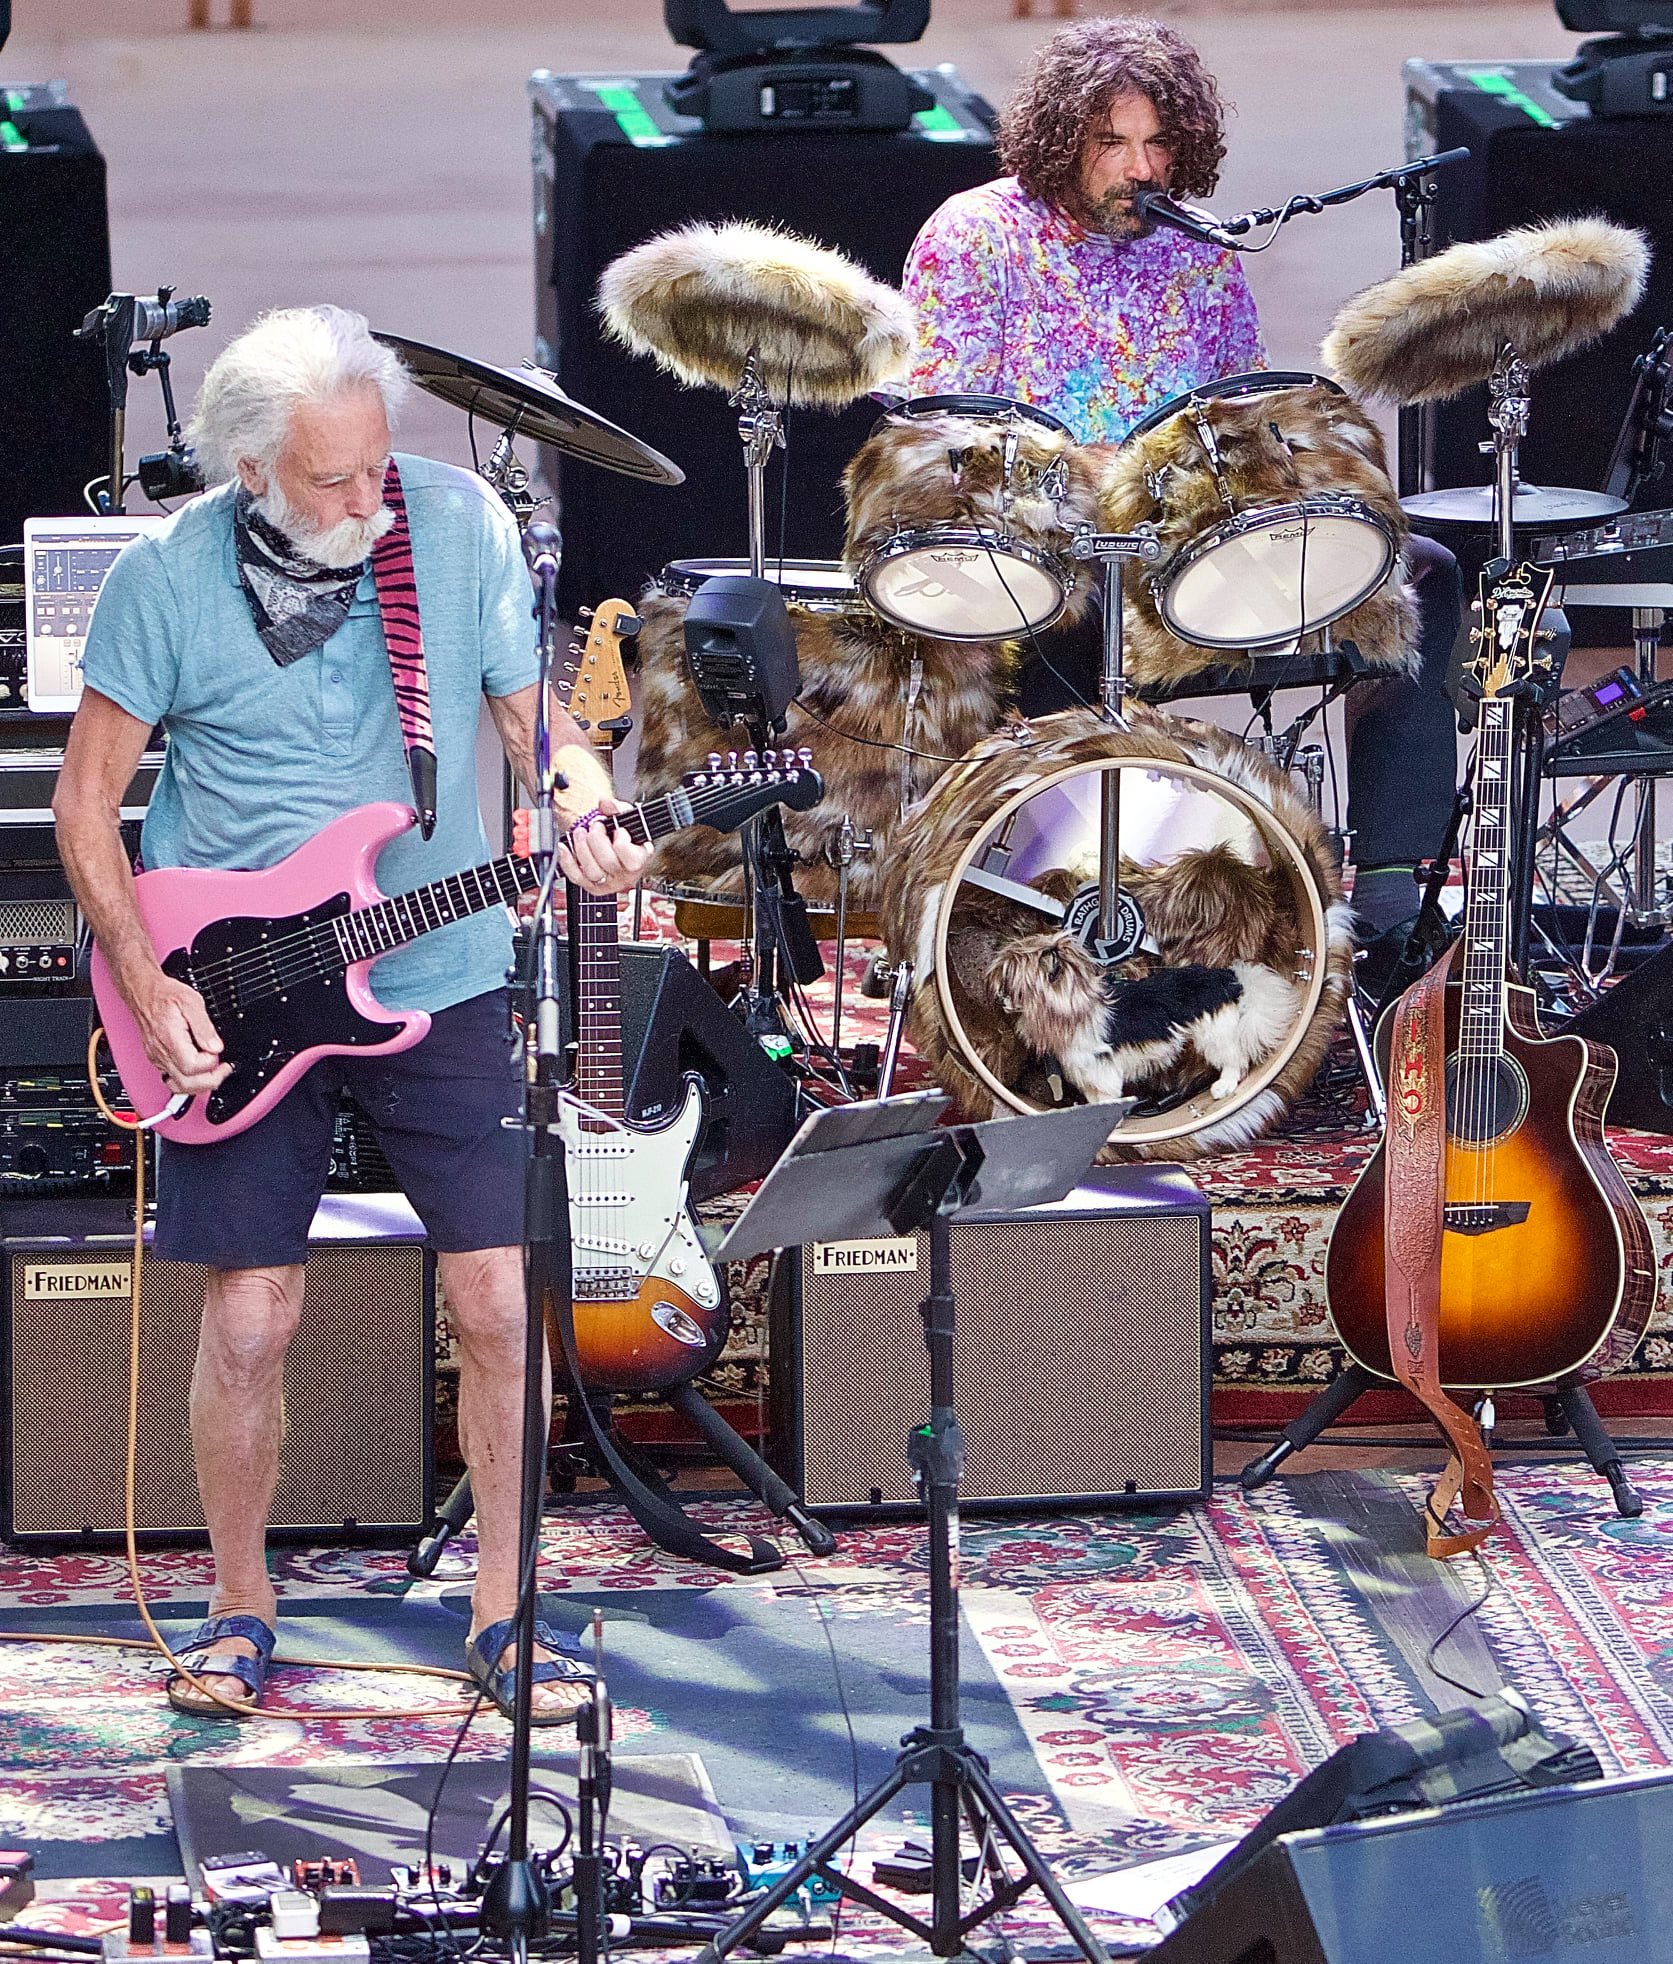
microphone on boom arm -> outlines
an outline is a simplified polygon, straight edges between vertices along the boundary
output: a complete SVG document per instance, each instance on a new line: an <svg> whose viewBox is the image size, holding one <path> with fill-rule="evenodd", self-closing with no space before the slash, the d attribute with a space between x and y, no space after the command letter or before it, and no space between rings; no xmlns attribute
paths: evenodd
<svg viewBox="0 0 1673 1964"><path fill-rule="evenodd" d="M561 539L557 528L547 523L536 522L528 525L523 534L522 549L531 573L538 580L544 577L556 578L561 556Z"/></svg>
<svg viewBox="0 0 1673 1964"><path fill-rule="evenodd" d="M1147 189L1134 190L1132 203L1135 214L1142 223L1152 226L1160 225L1177 230L1201 242L1238 250L1238 239L1209 215L1193 207L1177 203L1159 188Z"/></svg>

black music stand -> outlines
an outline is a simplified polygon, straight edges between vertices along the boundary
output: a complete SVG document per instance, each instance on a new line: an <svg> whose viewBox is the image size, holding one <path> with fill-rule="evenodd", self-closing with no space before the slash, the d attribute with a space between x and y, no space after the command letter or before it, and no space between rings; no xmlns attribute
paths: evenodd
<svg viewBox="0 0 1673 1964"><path fill-rule="evenodd" d="M1037 1885L1088 1964L1108 1964L1103 1949L1007 1806L981 1757L966 1743L960 1718L958 1593L955 1558L962 1442L953 1403L954 1315L949 1253L949 1224L966 1209L1007 1210L1050 1203L1072 1190L1133 1100L974 1125L937 1126L950 1101L937 1092L827 1109L807 1121L721 1245L718 1258L729 1260L801 1243L915 1234L928 1229L931 1285L922 1309L930 1365L931 1413L908 1439L909 1456L927 1507L930 1544L930 1723L907 1733L893 1772L811 1845L806 1854L764 1897L698 1953L696 1964L716 1964L815 1874L920 1938L937 1957L959 1957L969 1933ZM928 1922L830 1865L841 1847L909 1785L931 1787L932 1910ZM987 1896L965 1912L959 1833L966 1818L974 1830ZM992 1845L1007 1843L1025 1872L1012 1878Z"/></svg>

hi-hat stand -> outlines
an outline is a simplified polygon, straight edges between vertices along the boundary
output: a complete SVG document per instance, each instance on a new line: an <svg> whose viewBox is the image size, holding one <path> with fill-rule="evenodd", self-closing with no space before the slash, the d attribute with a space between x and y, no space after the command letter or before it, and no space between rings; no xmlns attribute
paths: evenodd
<svg viewBox="0 0 1673 1964"><path fill-rule="evenodd" d="M930 1718L907 1734L893 1772L825 1833L765 1896L698 1953L697 1964L714 1964L752 1937L779 1906L816 1875L927 1943L937 1957L959 1957L971 1932L1037 1886L1088 1964L1108 1964L1101 1946L1015 1817L962 1728L959 1691L958 1500L963 1446L954 1404L954 1310L949 1249L950 1223L966 1210L1006 1210L1057 1200L1079 1179L1133 1101L973 1125L937 1127L948 1099L935 1093L829 1109L809 1119L718 1251L727 1259L815 1240L928 1234L931 1284L922 1311L930 1371L930 1413L908 1438L908 1452L927 1510L930 1605ZM930 1787L932 1906L927 1920L843 1873L836 1863L845 1844L910 1786ZM960 1839L968 1823L978 1850L981 1900L967 1910ZM1005 1868L1001 1847L1019 1860L1020 1877Z"/></svg>

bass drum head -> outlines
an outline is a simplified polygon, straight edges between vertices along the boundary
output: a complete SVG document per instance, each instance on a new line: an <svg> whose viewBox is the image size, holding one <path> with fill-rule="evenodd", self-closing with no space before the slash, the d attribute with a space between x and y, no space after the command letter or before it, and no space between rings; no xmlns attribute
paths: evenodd
<svg viewBox="0 0 1673 1964"><path fill-rule="evenodd" d="M863 607L854 580L840 562L808 559L768 559L762 576L780 587L788 604L813 612L840 613L857 611ZM710 577L750 575L750 563L747 558L695 557L674 560L665 566L657 582L664 591L690 597Z"/></svg>
<svg viewBox="0 0 1673 1964"><path fill-rule="evenodd" d="M976 394L949 394L908 398L891 405L886 412L889 416L908 418L949 415L978 420L996 420L1019 419L1065 437L1071 434L1066 424L1048 411L1007 397Z"/></svg>
<svg viewBox="0 0 1673 1964"><path fill-rule="evenodd" d="M989 642L1024 637L1051 625L1064 610L1070 585L1051 556L1002 535L960 528L927 528L902 534L870 555L861 575L860 588L878 615L906 631L945 641Z"/></svg>
<svg viewBox="0 0 1673 1964"><path fill-rule="evenodd" d="M1115 731L1085 710L1038 719L1033 747L1003 735L987 740L941 780L896 839L894 870L886 876L880 914L891 956L914 963L910 1026L916 1048L967 1116L1042 1111L1098 1098L1085 1058L1109 1044L1102 966L1081 953L1095 937L1106 787L1118 797L1121 885L1142 916L1146 948L1112 972L1154 985L1153 1003L1195 987L1204 969L1235 968L1250 1015L1236 1060L1181 1043L1171 1057L1129 1055L1123 1092L1139 1101L1111 1134L1107 1158L1189 1159L1249 1142L1283 1114L1314 1076L1345 1009L1353 945L1328 835L1285 774L1222 730L1139 711L1129 731ZM1066 982L1065 940L1091 984L1077 995Z"/></svg>
<svg viewBox="0 0 1673 1964"><path fill-rule="evenodd" d="M1396 547L1391 531L1370 507L1351 499L1332 499L1269 507L1239 514L1200 539L1155 579L1158 612L1177 637L1199 647L1243 650L1263 648L1310 633L1347 614L1382 586L1395 566Z"/></svg>

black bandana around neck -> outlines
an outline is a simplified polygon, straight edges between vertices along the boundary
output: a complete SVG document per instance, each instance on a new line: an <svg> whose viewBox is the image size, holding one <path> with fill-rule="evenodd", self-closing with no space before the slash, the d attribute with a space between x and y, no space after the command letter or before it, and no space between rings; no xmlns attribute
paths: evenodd
<svg viewBox="0 0 1673 1964"><path fill-rule="evenodd" d="M326 567L298 552L287 537L257 510L250 492L241 483L234 494L235 551L241 587L251 607L257 634L277 665L284 667L321 646L345 620L367 561L346 569Z"/></svg>

